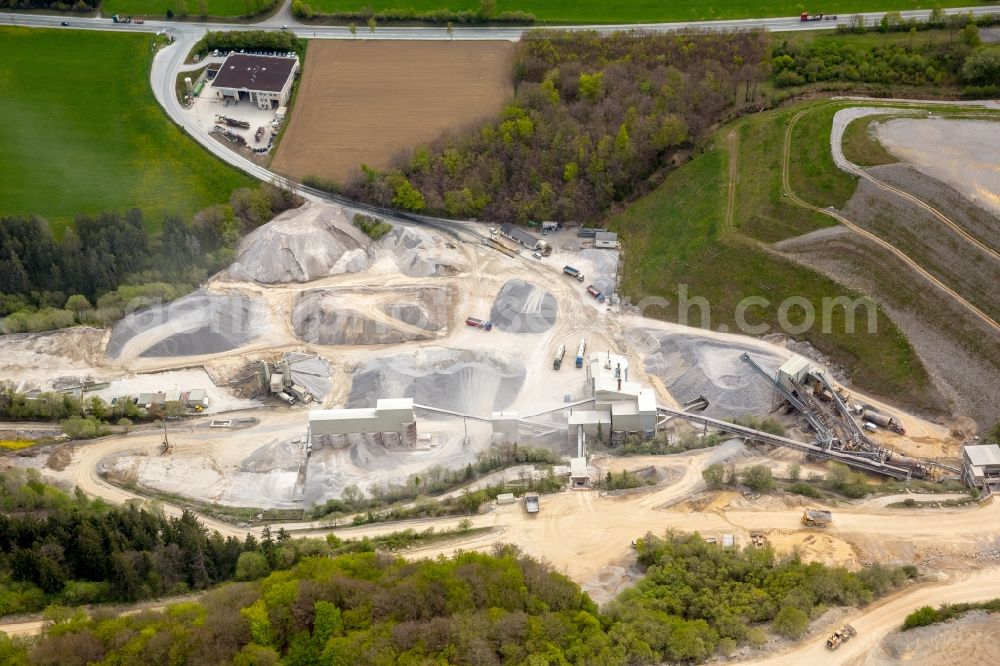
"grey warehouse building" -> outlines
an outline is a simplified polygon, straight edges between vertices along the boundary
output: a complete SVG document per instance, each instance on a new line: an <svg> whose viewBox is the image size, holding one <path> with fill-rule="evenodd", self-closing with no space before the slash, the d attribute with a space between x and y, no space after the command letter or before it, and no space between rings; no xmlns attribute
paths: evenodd
<svg viewBox="0 0 1000 666"><path fill-rule="evenodd" d="M261 109L274 109L288 105L293 80L299 66L298 58L241 54L235 53L228 56L220 68L211 85L219 99L230 98L236 100L247 99Z"/></svg>

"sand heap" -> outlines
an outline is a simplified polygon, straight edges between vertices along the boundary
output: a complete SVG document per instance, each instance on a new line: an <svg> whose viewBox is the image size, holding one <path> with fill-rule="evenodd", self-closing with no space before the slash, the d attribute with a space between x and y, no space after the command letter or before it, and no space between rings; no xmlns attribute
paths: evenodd
<svg viewBox="0 0 1000 666"><path fill-rule="evenodd" d="M292 313L292 322L296 335L306 342L328 345L392 344L410 341L432 339L447 326L452 299L450 287L395 287L391 288L377 288L313 290L301 296Z"/></svg>
<svg viewBox="0 0 1000 666"><path fill-rule="evenodd" d="M456 251L440 244L434 234L425 229L396 225L393 229L380 243L382 247L393 255L400 272L410 277L437 277L454 275L467 267L464 258Z"/></svg>
<svg viewBox="0 0 1000 666"><path fill-rule="evenodd" d="M342 208L328 204L308 203L299 208L287 211L246 236L240 245L236 259L227 271L230 278L265 283L305 282L332 275L363 271L367 266L370 240L348 220Z"/></svg>
<svg viewBox="0 0 1000 666"><path fill-rule="evenodd" d="M354 371L347 407L373 407L378 398L393 398L412 397L416 403L486 417L493 411L505 409L515 400L525 379L524 366L483 351L459 350L431 347L408 353L398 354L369 361Z"/></svg>
<svg viewBox="0 0 1000 666"><path fill-rule="evenodd" d="M245 295L214 294L201 290L166 304L157 305L129 314L115 325L106 348L107 355L112 358L127 357L163 357L204 355L229 351L245 345L260 336L267 326L268 318L262 303Z"/></svg>
<svg viewBox="0 0 1000 666"><path fill-rule="evenodd" d="M773 376L784 359L780 356L726 341L651 329L636 329L627 333L628 345L643 355L646 371L662 380L673 397L682 405L703 395L711 403L704 414L714 417L729 418L746 414L767 415L774 406L774 390L748 366L738 358L745 351L767 372Z"/></svg>
<svg viewBox="0 0 1000 666"><path fill-rule="evenodd" d="M512 279L505 283L498 294L491 309L490 319L498 330L516 333L541 333L552 327L558 314L558 303L552 294L538 286L519 279Z"/></svg>

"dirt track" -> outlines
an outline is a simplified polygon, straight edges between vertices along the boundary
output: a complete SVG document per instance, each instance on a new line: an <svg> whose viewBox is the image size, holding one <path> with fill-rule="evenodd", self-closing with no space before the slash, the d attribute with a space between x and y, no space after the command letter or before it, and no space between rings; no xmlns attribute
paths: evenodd
<svg viewBox="0 0 1000 666"><path fill-rule="evenodd" d="M451 130L457 130L498 113L513 93L510 71L515 45L507 42L421 42L317 40L310 45L292 117L272 164L276 171L296 177L315 175L342 183L360 173L361 163L379 169L390 166L398 154L429 142Z"/></svg>

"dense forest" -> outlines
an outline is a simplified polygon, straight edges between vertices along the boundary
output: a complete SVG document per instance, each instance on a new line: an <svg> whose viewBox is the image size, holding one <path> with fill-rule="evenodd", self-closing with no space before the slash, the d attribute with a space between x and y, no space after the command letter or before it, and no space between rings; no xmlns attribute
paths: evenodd
<svg viewBox="0 0 1000 666"><path fill-rule="evenodd" d="M888 41L879 45L856 45L846 38L824 39L818 38L804 45L793 40L784 40L774 48L772 63L775 84L780 87L796 86L811 83L837 81L865 83L949 86L966 85L970 94L982 94L990 90L995 92L1000 82L1000 47L982 46L978 26L969 22L963 28L954 30L948 37L920 34L914 29L905 40Z"/></svg>
<svg viewBox="0 0 1000 666"><path fill-rule="evenodd" d="M573 582L511 546L497 545L492 554L464 553L448 558L410 562L374 550L370 542L288 539L285 534L241 541L209 533L189 514L175 519L137 508L113 509L78 495L73 499L28 475L8 472L0 488L1 611L29 610L55 599L68 606L103 599L135 599L202 588L222 580L238 580L166 611L116 617L99 611L92 617L56 608L46 612L53 624L37 642L12 642L0 635L0 661L6 664L166 663L177 664L469 664L656 664L665 661L701 662L717 653L730 654L740 645L763 646L771 633L798 638L828 605L864 605L915 575L913 568L870 567L856 573L776 556L769 548L723 549L694 535L647 536L635 542L639 560L646 577L602 610Z"/></svg>
<svg viewBox="0 0 1000 666"><path fill-rule="evenodd" d="M645 181L667 163L680 148L698 140L738 104L748 104L756 100L758 83L765 77L770 41L765 32L649 34L634 32L602 36L593 32L543 32L528 33L519 44L515 61L515 98L496 121L418 149L399 168L380 172L367 168L363 177L347 187L348 194L380 205L457 216L521 222L552 219L586 221L596 219L612 205L642 189Z"/></svg>
<svg viewBox="0 0 1000 666"><path fill-rule="evenodd" d="M110 601L130 601L200 590L227 580L260 578L274 569L289 567L304 555L326 554L325 540L291 540L283 530L273 537L269 533L259 540L249 536L243 541L208 531L189 511L176 518L136 506L112 507L77 492L73 497L42 482L36 471L9 470L0 475L0 615L38 611L52 603L71 605Z"/></svg>
<svg viewBox="0 0 1000 666"><path fill-rule="evenodd" d="M173 215L163 219L162 232L151 234L139 209L79 216L61 239L55 239L46 220L36 217L0 217L0 316L9 315L4 323L5 332L41 331L77 324L105 325L121 317L127 310L155 300L167 301L190 291L207 277L232 261L233 249L243 234L270 220L273 215L301 203L291 192L265 184L256 189L242 188L233 192L228 203L203 209L189 221Z"/></svg>

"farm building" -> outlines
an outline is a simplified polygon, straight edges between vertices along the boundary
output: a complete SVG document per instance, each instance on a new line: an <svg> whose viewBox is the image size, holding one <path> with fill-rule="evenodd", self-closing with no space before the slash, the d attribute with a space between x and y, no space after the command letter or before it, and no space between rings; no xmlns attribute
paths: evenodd
<svg viewBox="0 0 1000 666"><path fill-rule="evenodd" d="M503 224L500 228L500 234L505 237L531 250L542 250L546 245L545 241L522 229L512 224Z"/></svg>
<svg viewBox="0 0 1000 666"><path fill-rule="evenodd" d="M616 232L598 231L595 236L595 240L594 244L596 248L602 248L617 249L619 245L617 234Z"/></svg>
<svg viewBox="0 0 1000 666"><path fill-rule="evenodd" d="M299 66L298 58L241 54L228 55L211 84L219 99L230 98L237 101L247 99L262 109L274 109L288 105L293 80Z"/></svg>
<svg viewBox="0 0 1000 666"><path fill-rule="evenodd" d="M401 447L413 448L417 441L417 430L412 398L399 399L378 399L374 409L366 408L315 410L309 412L309 444L316 448L325 446L344 448L354 443L369 442L380 444L387 447Z"/></svg>
<svg viewBox="0 0 1000 666"><path fill-rule="evenodd" d="M996 445L965 445L963 449L963 479L970 485L981 490L985 494L1000 491L1000 448Z"/></svg>

